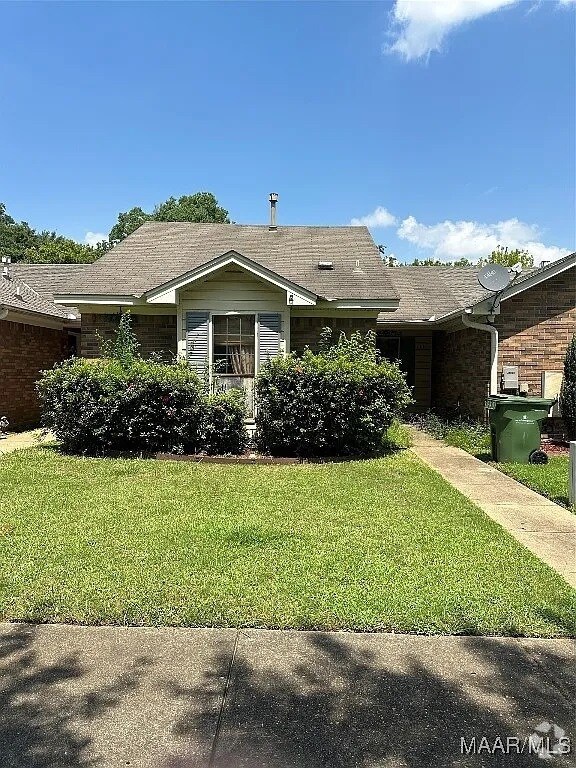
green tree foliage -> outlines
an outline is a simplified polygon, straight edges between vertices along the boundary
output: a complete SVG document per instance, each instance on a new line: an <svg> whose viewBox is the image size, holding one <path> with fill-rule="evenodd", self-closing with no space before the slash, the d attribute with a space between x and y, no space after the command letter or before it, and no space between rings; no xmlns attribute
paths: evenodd
<svg viewBox="0 0 576 768"><path fill-rule="evenodd" d="M209 223L229 223L228 211L221 207L213 194L208 192L199 192L192 195L184 195L179 198L171 197L156 206L152 213L147 213L141 207L136 207L127 212L119 214L117 222L110 232L109 239L111 243L118 243L134 231L146 221L179 221Z"/></svg>
<svg viewBox="0 0 576 768"><path fill-rule="evenodd" d="M564 363L564 373L562 386L560 396L560 408L563 419L567 429L570 440L576 440L576 333L570 343L567 350Z"/></svg>
<svg viewBox="0 0 576 768"><path fill-rule="evenodd" d="M104 242L95 247L80 243L52 232L46 231L39 232L30 227L26 221L18 222L6 212L6 205L0 202L0 255L9 257L13 262L42 263L89 263L100 257L107 249L108 243Z"/></svg>
<svg viewBox="0 0 576 768"><path fill-rule="evenodd" d="M38 234L29 226L27 222L16 222L6 211L6 207L4 203L0 203L0 255L10 257L12 261L18 261L22 260L25 250L35 245L38 239Z"/></svg>
<svg viewBox="0 0 576 768"><path fill-rule="evenodd" d="M481 267L488 263L500 264L505 267L512 267L518 263L524 268L532 268L534 265L534 258L527 250L517 249L511 249L498 245L496 249L485 259L480 259L477 265Z"/></svg>
<svg viewBox="0 0 576 768"><path fill-rule="evenodd" d="M103 242L94 247L71 240L50 232L46 237L43 233L34 245L25 249L22 261L28 263L90 263L105 253L107 249L107 243Z"/></svg>
<svg viewBox="0 0 576 768"><path fill-rule="evenodd" d="M109 239L110 243L114 244L119 242L136 230L140 226L147 221L153 220L153 215L145 212L139 207L135 207L130 210L119 214L117 223L114 225L109 234Z"/></svg>

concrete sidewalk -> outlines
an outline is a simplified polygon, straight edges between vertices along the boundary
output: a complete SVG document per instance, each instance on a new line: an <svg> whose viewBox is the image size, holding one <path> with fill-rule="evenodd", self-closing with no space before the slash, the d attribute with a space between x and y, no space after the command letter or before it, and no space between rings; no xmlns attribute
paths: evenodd
<svg viewBox="0 0 576 768"><path fill-rule="evenodd" d="M36 447L43 442L47 442L54 438L44 435L40 429L33 430L17 433L10 433L7 438L0 439L0 455L22 448Z"/></svg>
<svg viewBox="0 0 576 768"><path fill-rule="evenodd" d="M539 558L560 573L569 584L576 587L576 515L547 499L489 465L460 449L449 446L421 431L413 428L413 450L420 458L478 506Z"/></svg>
<svg viewBox="0 0 576 768"><path fill-rule="evenodd" d="M4 768L121 768L357 768L469 768L479 766L541 766L546 763L529 749L527 740L537 727L551 735L550 747L555 748L554 724L573 739L576 646L573 641L527 639L245 630L144 628L0 624L0 765ZM477 752L483 736L492 751L497 739L520 739L507 745L508 754ZM556 756L550 764L560 767L572 765L573 756Z"/></svg>

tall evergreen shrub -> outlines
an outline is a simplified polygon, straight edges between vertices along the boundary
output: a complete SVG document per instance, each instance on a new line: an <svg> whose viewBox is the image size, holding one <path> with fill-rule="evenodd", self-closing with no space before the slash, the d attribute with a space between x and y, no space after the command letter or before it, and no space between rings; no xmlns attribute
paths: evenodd
<svg viewBox="0 0 576 768"><path fill-rule="evenodd" d="M574 334L566 352L564 364L564 374L560 397L560 408L563 419L567 429L568 435L571 440L576 440L576 334Z"/></svg>

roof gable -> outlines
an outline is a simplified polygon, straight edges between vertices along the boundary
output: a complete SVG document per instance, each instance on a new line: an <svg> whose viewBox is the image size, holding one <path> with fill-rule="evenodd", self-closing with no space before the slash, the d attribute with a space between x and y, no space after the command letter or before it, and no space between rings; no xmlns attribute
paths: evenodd
<svg viewBox="0 0 576 768"><path fill-rule="evenodd" d="M279 227L273 231L266 226L223 224L200 224L184 222L148 222L83 271L70 294L108 296L132 296L139 298L150 295L160 287L169 284L231 252L239 254L253 264L312 295L330 299L396 300L397 295L392 283L383 270L379 252L367 229L363 227ZM318 261L332 261L333 270L318 269Z"/></svg>
<svg viewBox="0 0 576 768"><path fill-rule="evenodd" d="M236 264L262 280L286 292L286 303L290 305L316 305L316 294L301 287L235 251L230 251L210 261L147 293L146 298L149 303L177 303L177 291L205 278L230 264Z"/></svg>

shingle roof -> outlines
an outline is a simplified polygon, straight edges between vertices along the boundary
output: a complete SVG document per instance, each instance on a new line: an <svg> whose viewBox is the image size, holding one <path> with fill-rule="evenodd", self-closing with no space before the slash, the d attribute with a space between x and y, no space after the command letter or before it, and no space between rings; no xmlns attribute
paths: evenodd
<svg viewBox="0 0 576 768"><path fill-rule="evenodd" d="M393 312L380 313L377 321L383 324L390 323L422 321L438 318L458 310L463 310L493 295L493 293L482 288L478 282L477 277L479 271L478 267L398 266L383 268L393 283L400 297L399 308ZM542 267L524 270L513 283L519 285L536 275L547 271L553 265L547 265ZM552 263L555 267L564 262L573 261L576 254L572 253Z"/></svg>
<svg viewBox="0 0 576 768"><path fill-rule="evenodd" d="M463 309L491 294L480 287L476 277L478 270L473 268L414 266L384 267L393 282L400 297L399 308L393 312L381 313L378 319L379 323L390 323L412 321L423 321L442 316L460 308Z"/></svg>
<svg viewBox="0 0 576 768"><path fill-rule="evenodd" d="M383 269L378 250L366 227L280 227L272 231L266 226L177 222L147 222L96 262L84 268L69 291L74 294L131 295L138 297L225 253L233 250L267 268L287 280L324 298L381 299L397 299L393 283ZM333 270L318 270L318 261L333 261Z"/></svg>
<svg viewBox="0 0 576 768"><path fill-rule="evenodd" d="M79 317L78 310L72 307L59 306L46 297L41 295L13 273L11 280L0 276L0 306L22 312L30 312L64 320L70 320L72 315Z"/></svg>
<svg viewBox="0 0 576 768"><path fill-rule="evenodd" d="M37 293L44 298L52 302L56 293L64 292L69 289L73 289L75 283L82 272L89 264L27 264L19 262L10 265L10 270L13 276L26 283Z"/></svg>

